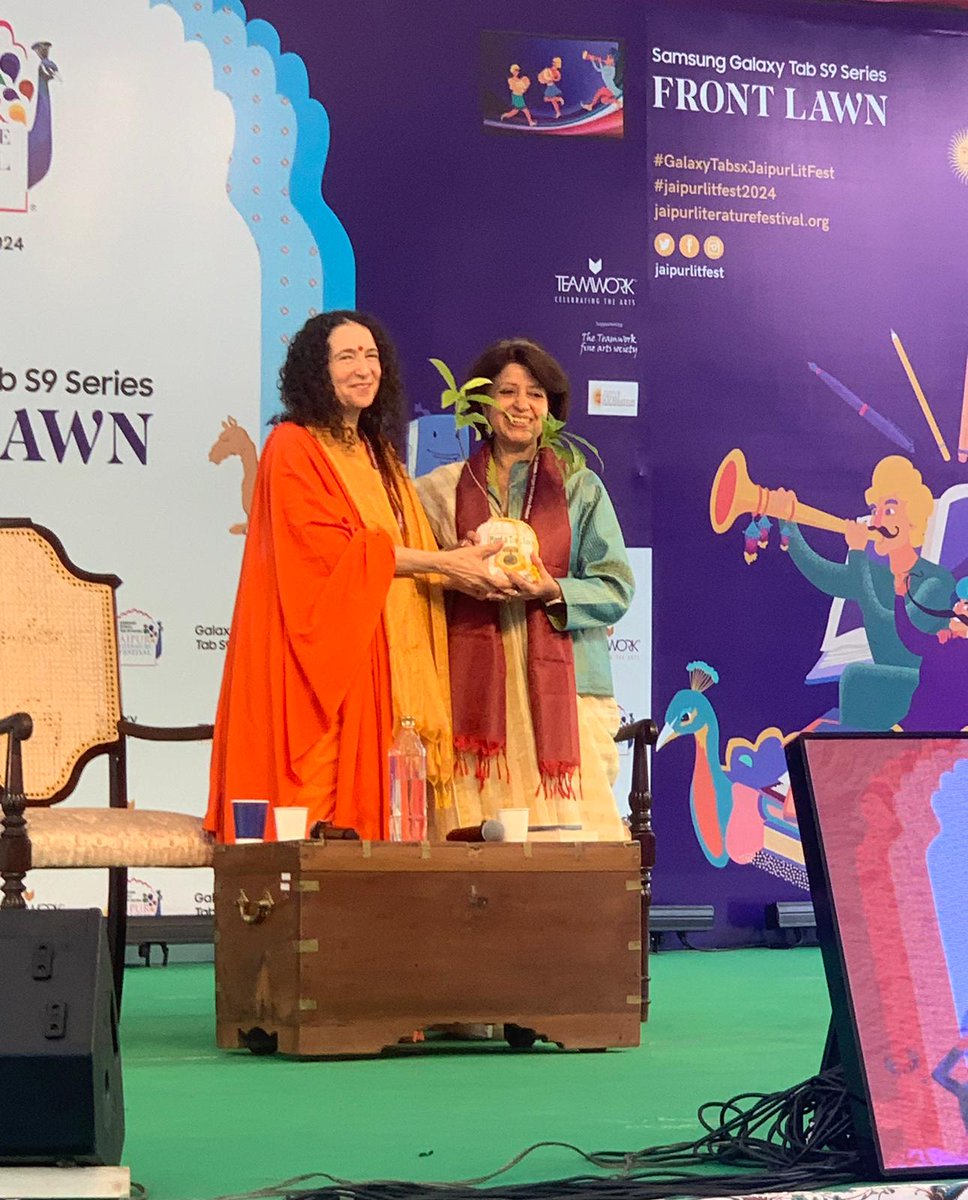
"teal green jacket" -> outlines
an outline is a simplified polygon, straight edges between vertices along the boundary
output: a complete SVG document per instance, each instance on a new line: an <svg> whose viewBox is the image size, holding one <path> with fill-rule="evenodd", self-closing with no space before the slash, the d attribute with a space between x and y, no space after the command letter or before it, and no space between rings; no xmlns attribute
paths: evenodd
<svg viewBox="0 0 968 1200"><path fill-rule="evenodd" d="M609 629L627 612L633 596L635 584L618 520L603 483L590 469L581 468L565 480L565 491L572 534L569 573L558 580L566 605L549 611L549 619L556 628L570 634L573 643L577 693L582 695L613 696L613 689L608 646ZM457 481L464 464L460 462L441 467L414 482L439 544L446 548L456 544L454 510ZM528 463L514 463L511 472L507 516L520 520L524 505ZM500 508L500 498L491 490L496 513Z"/></svg>

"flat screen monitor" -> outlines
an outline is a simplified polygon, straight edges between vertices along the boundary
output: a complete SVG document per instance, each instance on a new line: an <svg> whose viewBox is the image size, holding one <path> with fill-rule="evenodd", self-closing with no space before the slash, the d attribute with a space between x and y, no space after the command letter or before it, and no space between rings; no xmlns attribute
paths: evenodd
<svg viewBox="0 0 968 1200"><path fill-rule="evenodd" d="M963 1175L968 1171L968 734L813 734L798 735L787 747L787 757L832 1008L832 1026L851 1098L857 1143L867 1168L884 1177Z"/></svg>

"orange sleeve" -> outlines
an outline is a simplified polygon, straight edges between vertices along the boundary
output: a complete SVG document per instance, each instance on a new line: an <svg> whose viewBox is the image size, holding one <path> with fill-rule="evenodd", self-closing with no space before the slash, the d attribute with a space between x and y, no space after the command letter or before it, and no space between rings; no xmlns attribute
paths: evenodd
<svg viewBox="0 0 968 1200"><path fill-rule="evenodd" d="M369 668L372 643L382 618L386 598L395 570L395 550L386 532L364 528L322 448L308 440L304 431L282 426L272 440L267 477L272 549L284 630L295 661L317 702L325 724L332 722L357 674ZM309 748L318 736L318 725L311 714L287 707L288 742L294 758ZM301 689L285 687L286 696L297 695Z"/></svg>

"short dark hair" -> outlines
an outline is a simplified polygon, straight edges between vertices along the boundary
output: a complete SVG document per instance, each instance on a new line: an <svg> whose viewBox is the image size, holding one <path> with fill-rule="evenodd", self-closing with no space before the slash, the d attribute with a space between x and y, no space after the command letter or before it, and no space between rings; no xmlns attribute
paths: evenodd
<svg viewBox="0 0 968 1200"><path fill-rule="evenodd" d="M400 441L402 416L405 405L397 356L393 344L383 326L373 316L354 310L334 310L311 317L290 341L287 355L279 375L280 397L283 410L278 420L304 425L313 425L327 429L339 438L343 431L342 411L334 393L329 366L329 337L333 330L342 324L357 323L371 331L378 350L381 368L380 384L372 405L360 413L358 430L376 449L395 446Z"/></svg>
<svg viewBox="0 0 968 1200"><path fill-rule="evenodd" d="M469 369L468 378L485 377L494 380L507 365L514 363L526 369L544 389L548 397L549 411L556 419L566 421L569 409L570 389L567 375L555 358L535 342L524 338L513 338L499 341L486 348Z"/></svg>

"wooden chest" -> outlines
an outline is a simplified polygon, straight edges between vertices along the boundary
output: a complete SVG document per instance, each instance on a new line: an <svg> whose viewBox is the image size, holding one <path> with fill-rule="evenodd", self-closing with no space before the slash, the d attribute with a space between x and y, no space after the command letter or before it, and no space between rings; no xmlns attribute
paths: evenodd
<svg viewBox="0 0 968 1200"><path fill-rule="evenodd" d="M570 1048L637 1046L640 1034L641 956L639 847L637 843L409 844L305 841L217 847L215 854L215 944L217 1043L221 1048L274 1048L292 1055L375 1053L430 1026L463 1023L509 1024Z"/></svg>

